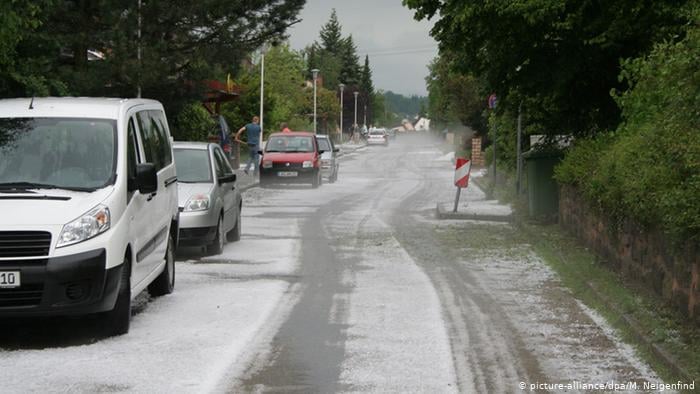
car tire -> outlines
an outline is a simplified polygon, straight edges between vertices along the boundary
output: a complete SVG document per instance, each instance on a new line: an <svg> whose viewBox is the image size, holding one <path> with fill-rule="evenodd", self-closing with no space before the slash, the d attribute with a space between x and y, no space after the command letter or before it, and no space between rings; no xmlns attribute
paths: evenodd
<svg viewBox="0 0 700 394"><path fill-rule="evenodd" d="M131 313L131 291L130 287L131 269L131 265L129 257L125 255L125 259L122 265L122 274L120 280L118 295L113 309L103 313L101 322L104 334L107 336L118 336L128 333L130 325Z"/></svg>
<svg viewBox="0 0 700 394"><path fill-rule="evenodd" d="M225 242L225 237L223 223L223 216L219 216L217 227L216 235L214 240L212 244L207 247L207 251L209 255L218 255L222 253L224 248Z"/></svg>
<svg viewBox="0 0 700 394"><path fill-rule="evenodd" d="M230 242L235 242L240 240L241 238L241 216L240 207L239 207L236 220L236 223L233 229L227 233L227 241Z"/></svg>
<svg viewBox="0 0 700 394"><path fill-rule="evenodd" d="M174 289L175 275L174 242L172 236L168 236L168 244L165 256L165 265L164 269L161 273L148 287L148 291L151 296L158 297L172 293Z"/></svg>

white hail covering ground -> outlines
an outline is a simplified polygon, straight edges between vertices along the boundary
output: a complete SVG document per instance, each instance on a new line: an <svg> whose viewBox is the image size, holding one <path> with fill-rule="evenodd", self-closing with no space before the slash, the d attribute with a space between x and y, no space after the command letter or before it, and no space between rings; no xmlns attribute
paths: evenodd
<svg viewBox="0 0 700 394"><path fill-rule="evenodd" d="M288 302L284 296L291 286L286 280L274 279L274 275L292 275L297 267L299 246L299 230L295 219L279 219L271 226L270 220L250 218L258 213L255 208L246 207L243 212L244 236L242 241L226 245L224 254L205 259L200 264L177 262L175 293L149 302L141 313L134 316L129 334L81 346L35 350L0 351L0 380L3 393L14 392L89 392L120 391L146 393L185 393L217 390L237 367L237 362L245 363L246 348L266 326L276 326L284 316L277 313L278 308ZM276 239L266 240L260 235L275 235Z"/></svg>

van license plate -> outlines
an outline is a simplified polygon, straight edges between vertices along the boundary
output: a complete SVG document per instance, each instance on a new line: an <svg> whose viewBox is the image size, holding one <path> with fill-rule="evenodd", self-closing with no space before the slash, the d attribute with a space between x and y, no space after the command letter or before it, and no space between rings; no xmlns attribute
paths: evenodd
<svg viewBox="0 0 700 394"><path fill-rule="evenodd" d="M21 284L20 279L20 271L0 271L0 288L13 288L20 287Z"/></svg>
<svg viewBox="0 0 700 394"><path fill-rule="evenodd" d="M299 174L297 172L293 171L280 171L282 172L278 172L278 176L281 177L295 177Z"/></svg>

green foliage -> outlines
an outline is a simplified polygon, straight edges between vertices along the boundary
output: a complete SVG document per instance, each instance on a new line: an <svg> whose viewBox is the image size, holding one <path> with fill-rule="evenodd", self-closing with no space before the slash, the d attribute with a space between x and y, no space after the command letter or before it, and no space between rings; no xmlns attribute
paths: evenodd
<svg viewBox="0 0 700 394"><path fill-rule="evenodd" d="M321 28L320 35L321 42L320 44L322 49L329 53L336 55L340 53L342 38L342 28L338 20L336 10L333 9L328 22Z"/></svg>
<svg viewBox="0 0 700 394"><path fill-rule="evenodd" d="M398 117L405 118L412 118L419 114L421 106L427 101L427 97L422 97L415 95L409 97L389 91L383 93L386 104L389 112L395 113Z"/></svg>
<svg viewBox="0 0 700 394"><path fill-rule="evenodd" d="M414 10L416 19L437 18L431 33L440 44L441 54L449 53L454 56L453 68L465 75L472 75L483 81L489 92L496 92L500 99L500 106L515 111L521 100L527 101L526 112L539 122L543 130L549 134L583 134L616 127L619 122L619 108L609 94L611 89L626 89L626 82L617 80L620 70L619 59L647 54L655 42L671 38L680 32L686 18L681 8L690 0L621 0L615 1L559 0L509 1L496 0L474 1L448 0L403 0L404 4ZM508 99L512 95L518 95L520 99Z"/></svg>
<svg viewBox="0 0 700 394"><path fill-rule="evenodd" d="M700 59L700 30L697 24L700 20L700 13L695 12L695 23L690 25L685 39L677 43L667 42L657 45L650 56L624 62L623 78L635 84L634 88L617 97L622 108L624 121L614 133L591 140L580 141L556 171L559 181L578 185L590 200L617 219L631 218L648 225L661 227L677 241L700 241L700 141Z"/></svg>
<svg viewBox="0 0 700 394"><path fill-rule="evenodd" d="M306 0L241 2L233 0L170 1L162 0L144 1L139 9L137 1L113 0L40 0L36 1L12 0L3 2L0 8L0 96L39 94L134 97L140 85L143 97L159 99L173 119L190 101L200 99L206 87L199 81L224 78L228 72L236 72L244 57L263 43L281 40L303 6ZM88 49L101 52L105 59L92 61L87 58ZM136 56L140 48L141 60ZM139 30L139 16L142 22Z"/></svg>
<svg viewBox="0 0 700 394"><path fill-rule="evenodd" d="M206 141L209 135L215 134L216 126L216 122L202 104L197 102L193 102L184 106L183 110L178 115L173 123L172 132L174 139L182 141Z"/></svg>
<svg viewBox="0 0 700 394"><path fill-rule="evenodd" d="M485 92L477 78L454 71L453 57L447 54L435 58L429 67L430 73L426 80L429 93L429 110L431 121L438 125L450 126L457 124L469 127L483 135L487 130L487 124L482 114L485 107Z"/></svg>
<svg viewBox="0 0 700 394"><path fill-rule="evenodd" d="M350 85L355 85L360 83L360 71L359 58L357 54L357 49L351 34L342 41L341 46L340 58L341 66L339 80L341 82Z"/></svg>

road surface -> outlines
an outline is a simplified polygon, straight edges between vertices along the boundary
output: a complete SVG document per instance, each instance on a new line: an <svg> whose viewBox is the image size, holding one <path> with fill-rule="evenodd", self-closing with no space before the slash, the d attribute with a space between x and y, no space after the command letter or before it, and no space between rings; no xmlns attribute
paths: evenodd
<svg viewBox="0 0 700 394"><path fill-rule="evenodd" d="M129 335L112 338L93 337L90 319L5 320L0 329L0 392L292 392L307 393L348 392L514 392L535 387L552 390L547 384L588 384L657 382L658 378L594 311L577 301L511 225L504 223L435 220L435 205L453 199L452 163L427 136L402 135L388 147L368 147L343 156L338 182L313 189L302 187L247 190L244 199L242 241L227 245L222 256L202 256L197 249L179 252L175 293L152 301L141 295ZM485 199L473 184L461 197L473 201Z"/></svg>

